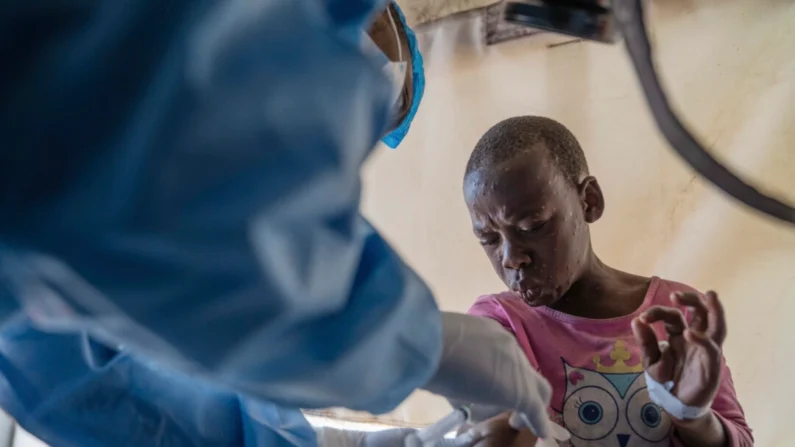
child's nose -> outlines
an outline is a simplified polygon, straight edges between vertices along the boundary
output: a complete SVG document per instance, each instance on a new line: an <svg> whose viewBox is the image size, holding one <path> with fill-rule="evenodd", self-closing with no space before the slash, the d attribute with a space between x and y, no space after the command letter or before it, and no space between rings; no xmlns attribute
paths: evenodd
<svg viewBox="0 0 795 447"><path fill-rule="evenodd" d="M519 270L526 267L532 263L532 258L529 253L516 245L506 240L503 243L502 250L503 248L502 264L503 268L517 270Z"/></svg>

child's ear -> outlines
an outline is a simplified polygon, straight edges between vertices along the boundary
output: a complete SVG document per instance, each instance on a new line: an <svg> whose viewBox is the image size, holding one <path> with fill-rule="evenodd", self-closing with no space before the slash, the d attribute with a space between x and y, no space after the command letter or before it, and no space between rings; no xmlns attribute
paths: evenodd
<svg viewBox="0 0 795 447"><path fill-rule="evenodd" d="M596 222L603 214L605 206L604 197L600 187L596 178L592 176L587 176L580 184L578 189L583 210L586 221L590 224Z"/></svg>

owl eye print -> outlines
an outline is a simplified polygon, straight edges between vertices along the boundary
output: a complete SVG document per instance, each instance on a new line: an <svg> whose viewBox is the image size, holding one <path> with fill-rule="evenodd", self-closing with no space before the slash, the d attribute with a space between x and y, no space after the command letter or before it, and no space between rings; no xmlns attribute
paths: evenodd
<svg viewBox="0 0 795 447"><path fill-rule="evenodd" d="M601 387L585 385L578 388L567 397L563 407L563 418L567 429L576 437L584 441L601 441L610 436L618 425L620 413L618 402L614 396Z"/></svg>
<svg viewBox="0 0 795 447"><path fill-rule="evenodd" d="M614 372L608 373L573 367L564 362L566 373L566 391L561 410L562 422L572 435L571 445L576 447L583 446L614 447L666 446L670 443L671 423L669 416L649 399L644 376L641 372Z"/></svg>

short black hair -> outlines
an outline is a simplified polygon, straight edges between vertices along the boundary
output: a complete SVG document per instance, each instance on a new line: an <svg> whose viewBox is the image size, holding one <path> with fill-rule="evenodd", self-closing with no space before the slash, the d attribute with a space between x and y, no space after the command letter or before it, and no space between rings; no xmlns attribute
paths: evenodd
<svg viewBox="0 0 795 447"><path fill-rule="evenodd" d="M536 116L521 116L507 119L500 122L489 129L480 139L471 154L466 169L465 177L471 173L479 170L492 168L512 159L517 155L528 152L538 143L543 143L549 152L553 162L565 177L576 185L581 181L583 175L588 175L588 167L584 152L576 138L565 126L558 122L549 118Z"/></svg>

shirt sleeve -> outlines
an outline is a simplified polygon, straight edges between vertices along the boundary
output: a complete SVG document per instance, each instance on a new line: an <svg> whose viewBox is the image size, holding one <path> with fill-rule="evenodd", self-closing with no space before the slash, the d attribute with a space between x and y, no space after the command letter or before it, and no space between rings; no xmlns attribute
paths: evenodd
<svg viewBox="0 0 795 447"><path fill-rule="evenodd" d="M479 316L492 319L498 322L507 330L513 334L534 369L540 370L539 362L532 347L529 335L524 325L533 318L535 314L529 313L522 314L522 309L517 307L517 303L510 298L507 298L501 295L487 295L478 299L468 312L471 315ZM523 304L519 304L518 306L524 306Z"/></svg>
<svg viewBox="0 0 795 447"><path fill-rule="evenodd" d="M721 421L725 428L730 447L751 447L755 444L752 432L746 421L744 412L736 394L730 370L726 364L725 358L723 362L721 384L717 395L713 403L712 409Z"/></svg>
<svg viewBox="0 0 795 447"><path fill-rule="evenodd" d="M469 309L467 313L474 316L478 316L488 318L498 322L509 331L514 332L508 316L504 309L496 299L492 296L483 296L478 299L473 306Z"/></svg>
<svg viewBox="0 0 795 447"><path fill-rule="evenodd" d="M493 296L487 295L477 299L475 303L466 313L475 316L491 319L498 322L507 330L516 336L516 334L511 324L508 316L498 299ZM471 427L472 424L480 423L497 415L505 410L502 408L498 408L485 405L470 405L470 423L459 429L462 432ZM464 402L453 400L447 400L454 408L469 404L468 402Z"/></svg>

